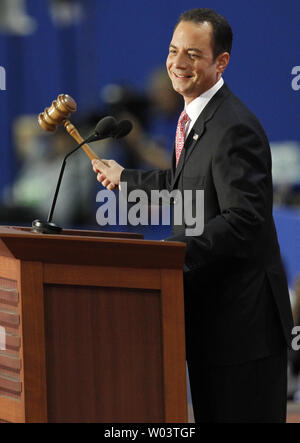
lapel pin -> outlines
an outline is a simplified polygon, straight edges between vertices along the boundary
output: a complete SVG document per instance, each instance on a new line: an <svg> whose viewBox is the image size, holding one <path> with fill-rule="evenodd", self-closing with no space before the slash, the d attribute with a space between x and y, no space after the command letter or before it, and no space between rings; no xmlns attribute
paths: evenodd
<svg viewBox="0 0 300 443"><path fill-rule="evenodd" d="M199 137L198 133L197 135L196 133L193 137L193 140L197 141Z"/></svg>

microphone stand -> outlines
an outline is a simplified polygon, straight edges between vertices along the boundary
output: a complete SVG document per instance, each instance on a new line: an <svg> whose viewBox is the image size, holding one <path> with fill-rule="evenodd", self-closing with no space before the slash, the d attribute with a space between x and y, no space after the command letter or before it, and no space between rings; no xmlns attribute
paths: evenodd
<svg viewBox="0 0 300 443"><path fill-rule="evenodd" d="M78 150L85 144L93 141L100 140L104 138L93 134L92 136L85 140L81 143L74 149L65 156L62 163L59 176L52 203L49 213L48 218L46 222L39 220L34 220L32 223L32 231L35 232L47 234L58 234L61 232L62 228L52 223L52 220L55 207L63 176L66 164L68 158Z"/></svg>
<svg viewBox="0 0 300 443"><path fill-rule="evenodd" d="M32 223L32 231L34 232L46 234L59 234L63 229L52 222L53 215L57 200L66 164L67 159L74 153L87 143L105 139L110 137L119 138L125 137L132 130L132 123L127 120L123 120L118 125L113 117L107 116L98 123L96 127L95 132L82 142L74 149L65 156L62 163L59 176L52 203L49 213L47 221L35 220Z"/></svg>

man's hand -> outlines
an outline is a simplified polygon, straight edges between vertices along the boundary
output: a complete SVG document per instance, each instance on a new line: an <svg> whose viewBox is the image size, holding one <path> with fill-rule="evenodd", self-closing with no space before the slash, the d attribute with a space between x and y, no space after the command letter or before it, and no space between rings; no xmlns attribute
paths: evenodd
<svg viewBox="0 0 300 443"><path fill-rule="evenodd" d="M105 160L92 160L93 169L96 174L97 172L97 180L105 187L109 190L112 190L119 186L121 174L124 168L115 161L113 160Z"/></svg>

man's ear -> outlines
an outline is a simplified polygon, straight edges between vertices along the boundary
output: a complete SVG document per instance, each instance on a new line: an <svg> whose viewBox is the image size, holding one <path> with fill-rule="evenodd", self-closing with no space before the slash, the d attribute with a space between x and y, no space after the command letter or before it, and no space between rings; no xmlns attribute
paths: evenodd
<svg viewBox="0 0 300 443"><path fill-rule="evenodd" d="M217 57L216 65L217 67L217 71L222 74L223 74L229 63L230 58L230 54L228 52L224 52Z"/></svg>

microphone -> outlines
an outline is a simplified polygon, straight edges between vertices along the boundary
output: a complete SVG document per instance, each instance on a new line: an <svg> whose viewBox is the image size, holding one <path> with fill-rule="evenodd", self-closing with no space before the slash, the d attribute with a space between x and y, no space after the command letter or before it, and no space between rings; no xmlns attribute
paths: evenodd
<svg viewBox="0 0 300 443"><path fill-rule="evenodd" d="M85 143L101 140L106 138L113 137L118 127L118 126L117 122L115 118L111 116L107 116L100 120L97 124L94 131L85 141Z"/></svg>
<svg viewBox="0 0 300 443"><path fill-rule="evenodd" d="M94 131L84 142L87 143L111 137L118 139L122 138L128 135L131 131L133 127L131 121L127 120L123 120L118 123L115 118L111 116L107 116L98 122Z"/></svg>
<svg viewBox="0 0 300 443"><path fill-rule="evenodd" d="M84 144L105 139L110 137L117 138L121 138L129 134L132 128L132 124L129 120L124 120L118 123L115 118L111 116L107 116L100 120L96 126L94 132L74 149L65 156L63 160L57 184L54 196L46 223L40 220L34 220L32 223L32 231L35 232L47 234L58 234L61 232L62 228L52 223L52 220L55 207L66 164L67 159L84 145Z"/></svg>
<svg viewBox="0 0 300 443"><path fill-rule="evenodd" d="M124 137L128 135L131 131L133 127L131 121L127 120L122 120L117 126L115 136L114 134L114 138L119 139Z"/></svg>

